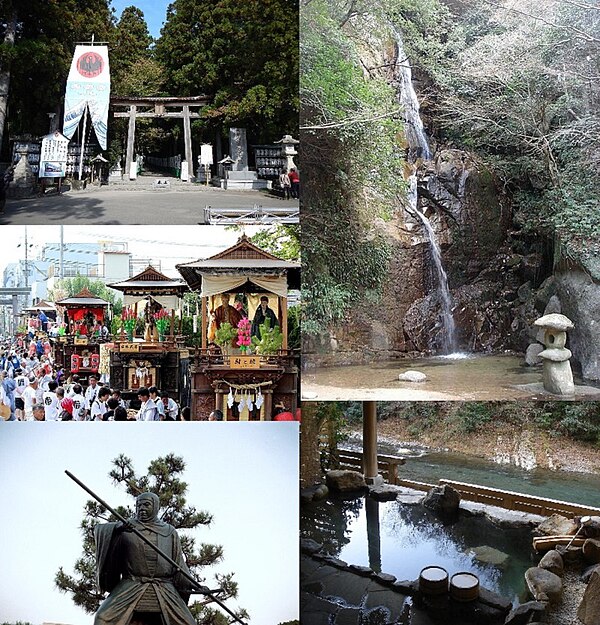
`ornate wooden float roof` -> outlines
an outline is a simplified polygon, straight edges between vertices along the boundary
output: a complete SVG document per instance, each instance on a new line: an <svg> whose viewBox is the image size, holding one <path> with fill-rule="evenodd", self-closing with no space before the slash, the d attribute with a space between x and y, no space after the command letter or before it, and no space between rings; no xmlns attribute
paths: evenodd
<svg viewBox="0 0 600 625"><path fill-rule="evenodd" d="M49 303L44 300L40 300L38 303L23 309L23 312L29 313L30 312L37 312L37 310L46 311L56 312L56 308L53 303Z"/></svg>
<svg viewBox="0 0 600 625"><path fill-rule="evenodd" d="M228 275L232 276L248 274L267 276L287 276L288 288L293 289L300 289L300 263L285 261L263 250L251 242L246 235L242 235L235 245L209 258L177 265L177 269L192 290L200 290L202 286L202 275Z"/></svg>
<svg viewBox="0 0 600 625"><path fill-rule="evenodd" d="M84 288L76 295L56 302L56 305L67 307L109 307L109 302L96 296L86 288Z"/></svg>
<svg viewBox="0 0 600 625"><path fill-rule="evenodd" d="M140 273L124 281L108 285L109 287L124 293L146 293L150 294L154 293L165 294L182 294L188 291L188 286L183 280L174 280L163 274L150 265Z"/></svg>

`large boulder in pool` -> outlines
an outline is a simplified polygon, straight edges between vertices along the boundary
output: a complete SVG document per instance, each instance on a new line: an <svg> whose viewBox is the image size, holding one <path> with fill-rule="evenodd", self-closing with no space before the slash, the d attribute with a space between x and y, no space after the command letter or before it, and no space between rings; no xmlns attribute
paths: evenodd
<svg viewBox="0 0 600 625"><path fill-rule="evenodd" d="M560 601L562 594L562 579L555 574L539 567L532 567L526 571L525 578L528 588L535 600L544 602L549 601L553 603Z"/></svg>
<svg viewBox="0 0 600 625"><path fill-rule="evenodd" d="M587 586L582 600L577 612L577 616L584 625L598 625L600 622L600 572L594 572Z"/></svg>
<svg viewBox="0 0 600 625"><path fill-rule="evenodd" d="M458 515L460 503L460 495L458 491L447 485L433 487L427 494L423 500L423 505L443 518L450 518Z"/></svg>
<svg viewBox="0 0 600 625"><path fill-rule="evenodd" d="M363 475L357 471L347 470L332 470L327 472L326 477L327 486L332 490L340 492L349 492L366 490L367 486Z"/></svg>
<svg viewBox="0 0 600 625"><path fill-rule="evenodd" d="M509 564L510 556L507 554L487 545L482 545L472 549L475 559L479 562L491 565L504 570Z"/></svg>

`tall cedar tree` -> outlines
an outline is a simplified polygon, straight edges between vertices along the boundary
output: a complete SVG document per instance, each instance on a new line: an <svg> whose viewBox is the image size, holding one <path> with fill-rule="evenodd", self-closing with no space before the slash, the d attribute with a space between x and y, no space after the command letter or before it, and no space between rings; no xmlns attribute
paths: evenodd
<svg viewBox="0 0 600 625"><path fill-rule="evenodd" d="M298 91L298 0L249 0L245 2L234 0L175 0L168 8L167 19L156 48L158 58L164 65L170 80L169 86L171 93L183 96L206 94L214 97L214 105L204 112L215 125L246 127L254 141L269 142L278 139L285 133L296 134L298 125L299 98Z"/></svg>
<svg viewBox="0 0 600 625"><path fill-rule="evenodd" d="M0 85L2 94L8 93L8 127L4 128L2 95L0 95L0 138L4 129L6 135L25 133L40 135L48 131L48 113L60 114L63 96L71 60L76 42L89 41L94 34L96 41L108 41L114 28L113 19L108 0L63 0L59 2L49 2L45 0L0 0ZM14 44L11 37L5 37L11 30L11 23L15 26Z"/></svg>
<svg viewBox="0 0 600 625"><path fill-rule="evenodd" d="M113 484L120 487L133 498L143 492L153 492L159 496L161 509L160 518L180 530L192 530L202 526L209 527L213 517L206 511L199 511L185 502L188 485L181 477L186 467L183 458L170 454L150 462L145 476L136 474L131 459L121 454L112 461L113 467L109 474ZM61 567L55 575L55 584L59 590L72 595L73 602L89 613L96 612L103 599L95 582L95 552L93 529L95 524L116 521L115 517L96 501L88 500L84 508L84 517L80 525L83 537L83 554L74 564L75 575L70 575ZM223 562L223 546L204 543L197 545L195 539L188 534L179 531L181 542L186 561L194 577L204 584L206 578L201 576L202 568ZM211 599L193 603L190 609L200 625L227 625L230 621L223 613L211 606ZM223 601L237 597L237 584L233 579L233 573L225 574L215 573L213 582L224 591L218 597ZM114 507L125 518L133 516L135 504L132 499L132 507ZM241 608L237 614L244 619L249 617ZM212 582L207 582L211 589L215 587Z"/></svg>

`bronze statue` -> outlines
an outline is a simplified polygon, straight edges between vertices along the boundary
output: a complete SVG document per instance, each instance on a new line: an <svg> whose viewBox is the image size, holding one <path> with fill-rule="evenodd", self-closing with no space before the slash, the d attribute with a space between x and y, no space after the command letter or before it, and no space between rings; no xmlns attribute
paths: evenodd
<svg viewBox="0 0 600 625"><path fill-rule="evenodd" d="M95 617L94 625L129 625L135 613L148 613L161 614L163 625L197 625L187 606L187 602L193 589L189 579L189 571L183 557L179 537L174 527L158 519L159 497L153 493L143 493L136 498L136 517L125 522L100 524L95 527L94 534L96 543L97 575L101 591L110 593L101 605ZM142 535L154 544L156 548L177 564L179 569L146 544L137 534Z"/></svg>
<svg viewBox="0 0 600 625"><path fill-rule="evenodd" d="M118 523L99 524L94 529L96 545L97 574L100 591L110 593L99 608L93 625L135 625L139 622L133 619L135 613L149 616L152 622L159 621L161 625L197 625L187 606L187 601L191 593L201 594L208 597L241 625L247 624L213 594L222 590L211 590L201 584L191 575L183 557L178 535L174 527L158 519L159 501L158 496L152 493L143 493L136 499L136 518L127 520L69 471L65 470L66 475L75 482L118 519Z"/></svg>

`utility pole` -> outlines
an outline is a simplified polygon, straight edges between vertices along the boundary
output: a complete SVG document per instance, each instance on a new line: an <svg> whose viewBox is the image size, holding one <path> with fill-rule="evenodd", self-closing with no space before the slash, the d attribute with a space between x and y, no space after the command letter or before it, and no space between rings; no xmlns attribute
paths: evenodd
<svg viewBox="0 0 600 625"><path fill-rule="evenodd" d="M25 258L25 287L27 288L29 287L28 264L28 245L27 230L27 226L24 226L24 236Z"/></svg>
<svg viewBox="0 0 600 625"><path fill-rule="evenodd" d="M59 276L61 283L64 279L64 227L62 224L60 227L60 244L59 267Z"/></svg>

